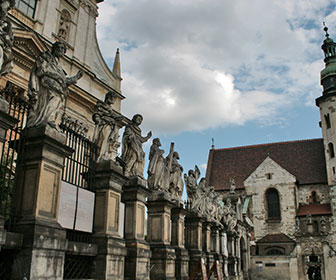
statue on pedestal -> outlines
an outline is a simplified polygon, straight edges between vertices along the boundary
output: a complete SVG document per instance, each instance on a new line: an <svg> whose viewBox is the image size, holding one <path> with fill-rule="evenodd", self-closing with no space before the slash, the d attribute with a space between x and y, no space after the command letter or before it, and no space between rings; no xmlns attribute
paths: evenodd
<svg viewBox="0 0 336 280"><path fill-rule="evenodd" d="M28 95L31 107L28 117L27 123L27 127L32 127L49 125L50 126L57 129L56 122L57 117L65 102L65 99L69 93L68 87L71 85L76 83L83 75L83 71L78 71L76 75L69 77L67 77L65 72L59 63L59 59L65 55L66 49L66 44L63 42L55 42L52 46L52 51L47 51L43 53L37 58L36 63L30 75L28 87Z"/></svg>
<svg viewBox="0 0 336 280"><path fill-rule="evenodd" d="M235 184L235 180L232 178L229 179L230 185L230 194L235 194L236 185Z"/></svg>
<svg viewBox="0 0 336 280"><path fill-rule="evenodd" d="M224 221L227 226L228 230L228 232L232 233L236 233L235 228L237 224L237 220L236 213L231 204L231 199L229 198L227 198L224 208Z"/></svg>
<svg viewBox="0 0 336 280"><path fill-rule="evenodd" d="M155 191L160 190L168 192L169 177L169 173L166 164L164 156L164 150L160 149L161 143L159 138L154 138L151 148L150 147L149 160L150 160L147 173L148 173L148 178L147 180L149 189Z"/></svg>
<svg viewBox="0 0 336 280"><path fill-rule="evenodd" d="M134 115L130 124L126 126L123 136L122 141L122 153L121 158L125 163L125 176L138 176L143 177L144 166L145 162L145 154L141 145L149 140L148 139L152 136L152 132L148 132L147 136L143 137L141 134L140 124L142 123L143 117L139 114Z"/></svg>
<svg viewBox="0 0 336 280"><path fill-rule="evenodd" d="M184 184L182 178L183 168L178 162L179 158L179 154L177 152L173 152L171 163L170 178L169 189L173 197L177 198L178 200L182 200L183 186Z"/></svg>
<svg viewBox="0 0 336 280"><path fill-rule="evenodd" d="M0 76L4 76L12 70L13 66L13 57L12 50L14 39L12 31L12 27L11 23L8 19L8 10L15 8L15 0L2 0L0 6Z"/></svg>
<svg viewBox="0 0 336 280"><path fill-rule="evenodd" d="M117 124L124 118L121 115L113 110L112 107L117 97L117 94L111 91L106 93L104 102L98 101L95 107L93 116L92 117L95 124L95 128L93 138L94 143L99 147L99 153L97 161L100 162L105 160L109 160L114 159L117 155L117 151L120 145L118 140L119 136L119 128L123 126Z"/></svg>

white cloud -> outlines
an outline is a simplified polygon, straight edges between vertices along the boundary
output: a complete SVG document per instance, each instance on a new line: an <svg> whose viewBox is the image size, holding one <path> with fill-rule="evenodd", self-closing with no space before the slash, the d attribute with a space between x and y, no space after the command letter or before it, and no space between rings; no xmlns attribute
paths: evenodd
<svg viewBox="0 0 336 280"><path fill-rule="evenodd" d="M98 36L105 58L113 58L116 47L121 47L121 59L123 82L123 94L127 97L122 106L123 113L129 116L137 112L144 115L144 129L151 129L156 133L175 133L183 131L200 130L230 124L242 124L248 121L271 123L280 119L279 113L284 108L301 104L311 104L310 100L320 94L318 71L323 67L322 54L320 47L323 37L322 29L314 29L326 15L329 23L336 23L336 14L327 12L331 1L315 1L307 6L307 1L276 1L262 0L254 1L252 6L250 1L190 0L181 1L167 0L125 0L121 1L105 0L100 6L98 22Z"/></svg>

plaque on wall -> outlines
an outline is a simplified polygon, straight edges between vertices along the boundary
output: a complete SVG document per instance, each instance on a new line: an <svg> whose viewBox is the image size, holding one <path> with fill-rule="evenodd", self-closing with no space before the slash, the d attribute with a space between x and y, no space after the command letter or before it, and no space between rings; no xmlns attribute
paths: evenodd
<svg viewBox="0 0 336 280"><path fill-rule="evenodd" d="M75 230L88 232L92 232L93 224L94 207L95 199L95 195L93 192L80 188L78 188L78 201L76 219Z"/></svg>
<svg viewBox="0 0 336 280"><path fill-rule="evenodd" d="M64 228L73 229L74 225L75 215L76 209L76 205L77 187L63 181L61 183L60 201L58 215L58 223Z"/></svg>

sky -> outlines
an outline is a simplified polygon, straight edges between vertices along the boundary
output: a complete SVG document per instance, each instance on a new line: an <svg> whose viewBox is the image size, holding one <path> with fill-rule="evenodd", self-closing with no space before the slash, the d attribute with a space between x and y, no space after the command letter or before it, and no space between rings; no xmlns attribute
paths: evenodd
<svg viewBox="0 0 336 280"><path fill-rule="evenodd" d="M168 155L170 143L174 142L185 172L198 164L204 177L209 151L214 138L215 149L275 142L320 138L319 111L314 99L321 95L320 72L324 66L321 45L324 39L323 22L329 27L330 36L336 40L336 2L324 0L253 0L239 0L233 1L213 0L106 0L98 5L97 34L99 45L104 58L112 69L116 48L120 49L122 84L122 92L126 98L122 103L122 113L130 118L136 113L142 114L144 118L141 128L144 136L150 129L155 137L160 137L163 148ZM148 159L148 151L151 144L151 139L144 146Z"/></svg>

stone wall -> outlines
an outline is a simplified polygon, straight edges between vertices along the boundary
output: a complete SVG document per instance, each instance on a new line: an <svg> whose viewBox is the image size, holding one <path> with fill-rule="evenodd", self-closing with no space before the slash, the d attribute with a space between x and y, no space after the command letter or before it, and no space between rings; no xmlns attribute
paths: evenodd
<svg viewBox="0 0 336 280"><path fill-rule="evenodd" d="M316 184L312 185L302 185L298 186L298 190L297 194L298 200L298 204L311 204L313 203L312 198L312 192L315 191L317 195L317 199L319 203L323 204L331 202L330 201L330 196L329 192L330 190L328 186L329 185L321 184Z"/></svg>
<svg viewBox="0 0 336 280"><path fill-rule="evenodd" d="M290 257L284 256L251 256L251 279L274 280L293 280L289 278L290 273Z"/></svg>

